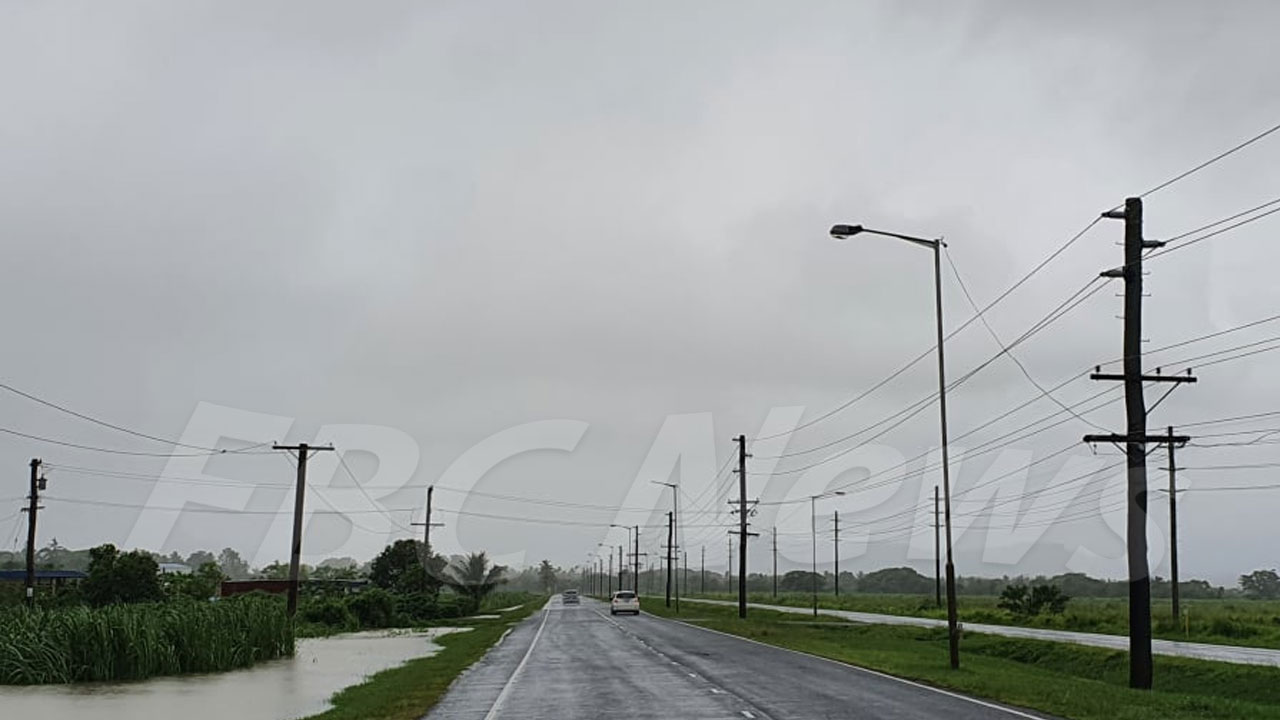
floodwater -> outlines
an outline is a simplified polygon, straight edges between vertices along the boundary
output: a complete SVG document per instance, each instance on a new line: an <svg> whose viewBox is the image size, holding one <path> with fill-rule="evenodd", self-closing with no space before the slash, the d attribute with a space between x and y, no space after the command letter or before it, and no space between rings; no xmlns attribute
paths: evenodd
<svg viewBox="0 0 1280 720"><path fill-rule="evenodd" d="M343 688L360 683L367 676L414 658L430 656L441 648L430 640L456 628L438 628L420 632L365 632L298 641L295 657L265 662L243 670L215 674L156 678L134 683L99 683L72 685L0 686L0 707L4 718L33 717L54 720L91 717L97 720L133 720L140 717L155 720L288 720L316 714L330 707L329 698Z"/></svg>

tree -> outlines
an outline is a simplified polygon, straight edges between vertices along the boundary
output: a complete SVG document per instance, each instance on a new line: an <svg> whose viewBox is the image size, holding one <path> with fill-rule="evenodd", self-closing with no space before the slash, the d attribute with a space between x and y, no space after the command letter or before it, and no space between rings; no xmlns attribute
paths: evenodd
<svg viewBox="0 0 1280 720"><path fill-rule="evenodd" d="M874 593L917 594L933 593L935 588L934 579L923 576L914 569L906 567L888 568L868 573L859 578L856 588L857 592Z"/></svg>
<svg viewBox="0 0 1280 720"><path fill-rule="evenodd" d="M1273 568L1272 570L1257 570L1247 575L1240 576L1239 585L1247 597L1259 599L1275 599L1280 598L1280 577Z"/></svg>
<svg viewBox="0 0 1280 720"><path fill-rule="evenodd" d="M497 565L490 566L486 553L480 552L453 558L445 569L442 578L446 585L469 600L473 610L478 608L484 597L505 581L503 577L507 569L503 566Z"/></svg>
<svg viewBox="0 0 1280 720"><path fill-rule="evenodd" d="M215 561L209 561L202 564L190 574L175 573L163 575L163 584L170 595L177 597L186 597L197 600L206 600L220 595L221 584L226 578Z"/></svg>
<svg viewBox="0 0 1280 720"><path fill-rule="evenodd" d="M548 594L554 592L557 584L557 578L555 569L548 560L543 559L540 564L538 571L538 576L540 584L544 592Z"/></svg>
<svg viewBox="0 0 1280 720"><path fill-rule="evenodd" d="M237 551L229 547L222 549L218 556L217 562L222 572L230 579L244 579L249 577L250 573L249 563L245 562Z"/></svg>
<svg viewBox="0 0 1280 720"><path fill-rule="evenodd" d="M157 563L152 557L140 551L120 553L114 545L105 544L90 550L91 560L87 579L83 583L82 589L85 599L92 605L101 606L119 603L130 603L156 601L163 599L164 594L160 582Z"/></svg>
<svg viewBox="0 0 1280 720"><path fill-rule="evenodd" d="M200 550L191 553L186 559L184 563L194 570L198 569L206 563L213 563L217 564L218 558L208 551Z"/></svg>
<svg viewBox="0 0 1280 720"><path fill-rule="evenodd" d="M388 546L374 559L370 567L369 578L374 585L397 593L419 593L436 594L443 580L440 576L445 561L437 556L432 556L427 559L428 568L423 567L421 542L413 540L399 540Z"/></svg>
<svg viewBox="0 0 1280 720"><path fill-rule="evenodd" d="M825 577L817 575L810 571L798 570L786 572L779 582L780 591L789 592L813 592L815 577L817 580L817 589L822 590L825 585Z"/></svg>

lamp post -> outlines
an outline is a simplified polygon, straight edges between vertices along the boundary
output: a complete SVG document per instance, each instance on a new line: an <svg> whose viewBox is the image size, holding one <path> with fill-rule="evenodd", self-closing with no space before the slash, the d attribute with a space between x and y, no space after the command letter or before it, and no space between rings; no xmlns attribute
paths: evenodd
<svg viewBox="0 0 1280 720"><path fill-rule="evenodd" d="M607 583L602 579L597 594L607 597L611 594L612 586L612 546L606 544L601 542L597 544L598 549L596 553L601 565L601 575L608 578ZM604 559L599 556L600 551L599 548L603 548L608 555L609 561L609 574L604 576ZM608 589L608 594L606 594L606 586Z"/></svg>
<svg viewBox="0 0 1280 720"><path fill-rule="evenodd" d="M623 591L624 587L623 581L625 565L624 555L620 551L619 556L619 568L618 589ZM626 530L628 537L627 548L632 548L632 527L611 523L609 528L620 528ZM637 581L636 590L638 595L638 579Z"/></svg>
<svg viewBox="0 0 1280 720"><path fill-rule="evenodd" d="M939 394L940 428L945 526L946 560L945 564L950 665L954 669L959 668L959 642L955 576L952 547L951 513L947 421L942 293L942 279L940 258L941 250L946 245L941 238L931 239L866 228L861 225L834 225L829 232L835 239L843 239L860 234L871 234L900 239L920 246L929 248L933 251L935 283L935 304Z"/></svg>
<svg viewBox="0 0 1280 720"><path fill-rule="evenodd" d="M816 550L817 546L816 537L816 500L821 498L835 496L842 496L847 493L838 490L830 493L823 493L810 496L811 504L812 561L812 575L811 579L812 591L812 604L813 614L815 618L818 616L818 592Z"/></svg>

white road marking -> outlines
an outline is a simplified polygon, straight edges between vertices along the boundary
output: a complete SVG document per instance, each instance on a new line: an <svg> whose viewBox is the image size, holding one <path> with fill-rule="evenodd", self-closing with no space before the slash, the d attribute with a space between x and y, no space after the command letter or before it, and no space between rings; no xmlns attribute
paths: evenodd
<svg viewBox="0 0 1280 720"><path fill-rule="evenodd" d="M656 648L650 645L633 632L624 627L612 618L604 616L602 612L596 611L600 618L613 625L621 632L627 635L636 641L650 649L657 654L663 657L668 657ZM707 687L712 694L728 694L726 691L713 687ZM740 711L748 718L756 718L757 716L747 711ZM691 678L698 679L697 673L688 672L686 667L686 674ZM673 660L670 664L680 667L685 667L680 663ZM748 702L740 698L738 698L746 704Z"/></svg>
<svg viewBox="0 0 1280 720"><path fill-rule="evenodd" d="M741 710L743 711L740 711L743 716L750 719L754 719L756 717L750 712L745 710Z"/></svg>
<svg viewBox="0 0 1280 720"><path fill-rule="evenodd" d="M523 670L542 633L550 614L549 610L550 600L547 607L544 607L544 616L541 623L524 656L515 669L487 714L484 720L494 720L508 696L514 683Z"/></svg>
<svg viewBox="0 0 1280 720"><path fill-rule="evenodd" d="M862 672L961 700L1000 711L1016 717L1025 718L1029 720L1043 720L1043 716L1035 715L954 692L934 687L896 676L844 662L783 647L772 645L751 639L673 619L651 616L656 618L755 644L824 661ZM713 687L712 692L717 692Z"/></svg>

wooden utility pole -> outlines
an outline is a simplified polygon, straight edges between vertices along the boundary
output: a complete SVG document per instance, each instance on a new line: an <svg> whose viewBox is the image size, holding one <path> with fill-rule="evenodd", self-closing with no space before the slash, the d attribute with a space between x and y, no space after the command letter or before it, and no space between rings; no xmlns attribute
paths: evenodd
<svg viewBox="0 0 1280 720"><path fill-rule="evenodd" d="M672 512L668 512L668 534L665 557L666 563L666 607L670 607L672 596L673 550L673 539L674 517Z"/></svg>
<svg viewBox="0 0 1280 720"><path fill-rule="evenodd" d="M1175 448L1185 444L1190 438L1186 436L1174 436L1174 426L1168 426L1165 442L1168 459L1168 481L1171 565L1171 607L1173 619L1177 621L1181 615L1180 604L1179 570L1178 555L1179 549L1178 540L1177 499L1176 474L1177 470Z"/></svg>
<svg viewBox="0 0 1280 720"><path fill-rule="evenodd" d="M313 447L304 442L296 446L280 445L273 445L273 450L296 451L298 456L296 487L289 575L289 586L287 604L287 615L292 618L296 613L298 598L300 558L302 543L303 519L307 462L311 452L334 451L333 446Z"/></svg>
<svg viewBox="0 0 1280 720"><path fill-rule="evenodd" d="M1143 204L1140 197L1126 198L1123 210L1113 210L1102 214L1104 218L1125 220L1124 266L1101 273L1102 277L1123 278L1124 284L1123 373L1119 375L1094 372L1090 379L1120 381L1124 383L1127 430L1125 434L1087 435L1084 442L1109 442L1124 445L1127 462L1127 541L1129 593L1130 688L1150 689L1152 685L1152 669L1150 583L1148 560L1147 529L1148 490L1146 464L1146 444L1166 441L1165 437L1147 435L1147 411L1144 394L1144 382L1196 382L1192 376L1143 375L1142 366L1142 342L1143 254L1145 250L1163 247L1163 241L1148 241L1143 238Z"/></svg>
<svg viewBox="0 0 1280 720"><path fill-rule="evenodd" d="M934 505L935 525L935 583L936 605L940 608L942 604L941 548L941 521L939 488L935 485L934 491L935 501Z"/></svg>
<svg viewBox="0 0 1280 720"><path fill-rule="evenodd" d="M726 589L727 591L731 589L733 585L733 564L734 556L732 530L727 540L728 555Z"/></svg>
<svg viewBox="0 0 1280 720"><path fill-rule="evenodd" d="M706 549L704 544L701 548L700 588L700 592L705 595L706 591L706 574L705 565Z"/></svg>
<svg viewBox="0 0 1280 720"><path fill-rule="evenodd" d="M24 510L28 513L28 528L26 553L25 593L27 606L34 608L35 600L35 574L36 536L37 518L39 507L39 492L44 488L44 479L39 477L39 469L42 464L41 459L31 459L30 464L29 506Z"/></svg>
<svg viewBox="0 0 1280 720"><path fill-rule="evenodd" d="M746 618L747 612L746 582L747 576L747 505L746 460L749 456L746 450L746 438L744 434L737 437L739 462L738 472L739 476L739 537L738 560L739 569L738 592L738 614L740 618Z"/></svg>
<svg viewBox="0 0 1280 720"><path fill-rule="evenodd" d="M613 556L612 552L609 552L608 578L607 585L608 598L612 596L613 588Z"/></svg>
<svg viewBox="0 0 1280 720"><path fill-rule="evenodd" d="M430 539L431 527L443 527L443 523L432 522L432 504L434 485L427 487L424 523L411 522L411 526L420 526L424 528L423 541L423 550L421 560L424 571L430 572L429 561L432 555Z"/></svg>
<svg viewBox="0 0 1280 720"><path fill-rule="evenodd" d="M833 511L834 531L834 540L833 544L834 554L834 596L839 597L839 526L839 516L838 511Z"/></svg>
<svg viewBox="0 0 1280 720"><path fill-rule="evenodd" d="M624 545L618 545L618 590L620 591L624 589L624 574L625 570L624 549Z"/></svg>
<svg viewBox="0 0 1280 720"><path fill-rule="evenodd" d="M641 555L639 550L640 534L640 528L637 524L634 528L634 558L633 556L634 570L633 588L638 598L639 594L640 559Z"/></svg>
<svg viewBox="0 0 1280 720"><path fill-rule="evenodd" d="M772 530L772 568L773 590L773 597L777 598L778 590L777 557L777 531L775 526Z"/></svg>

